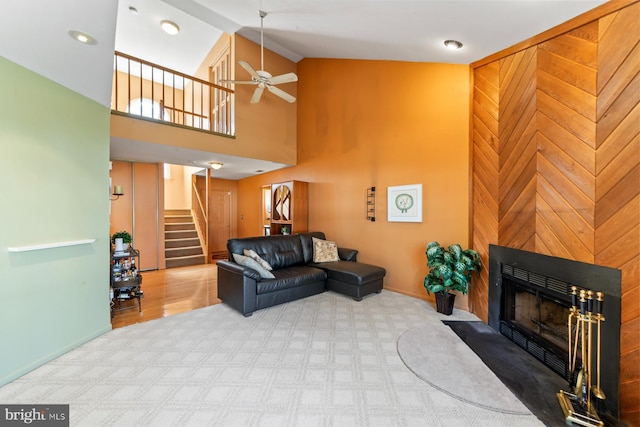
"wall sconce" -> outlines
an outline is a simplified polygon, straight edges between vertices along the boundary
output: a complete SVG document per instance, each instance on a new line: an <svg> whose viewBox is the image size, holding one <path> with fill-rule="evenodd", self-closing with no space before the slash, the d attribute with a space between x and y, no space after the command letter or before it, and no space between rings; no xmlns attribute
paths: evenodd
<svg viewBox="0 0 640 427"><path fill-rule="evenodd" d="M117 200L120 196L124 195L123 190L121 185L114 185L113 189L113 193L112 195L116 198L110 197L110 200Z"/></svg>
<svg viewBox="0 0 640 427"><path fill-rule="evenodd" d="M219 170L223 165L223 163L217 162L209 162L210 167L215 170Z"/></svg>

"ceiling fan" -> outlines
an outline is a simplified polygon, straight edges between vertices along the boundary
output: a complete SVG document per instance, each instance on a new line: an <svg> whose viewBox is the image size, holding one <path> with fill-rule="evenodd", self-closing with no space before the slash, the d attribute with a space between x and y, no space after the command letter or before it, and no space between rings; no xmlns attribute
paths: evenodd
<svg viewBox="0 0 640 427"><path fill-rule="evenodd" d="M267 13L263 11L259 11L261 22L261 69L256 71L250 64L244 61L239 61L239 63L251 76L251 81L233 80L219 80L223 83L248 84L257 85L250 102L254 104L259 102L261 98L265 88L270 92L288 102L292 103L296 101L296 98L288 93L276 87L275 85L292 82L296 82L298 79L296 74L292 72L276 76L273 76L268 72L264 70L264 51L263 28L263 20Z"/></svg>

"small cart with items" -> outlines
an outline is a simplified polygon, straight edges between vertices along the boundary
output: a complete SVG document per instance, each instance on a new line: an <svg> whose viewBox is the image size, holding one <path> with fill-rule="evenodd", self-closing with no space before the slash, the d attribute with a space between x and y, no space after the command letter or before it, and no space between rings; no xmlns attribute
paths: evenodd
<svg viewBox="0 0 640 427"><path fill-rule="evenodd" d="M111 297L111 316L113 317L117 311L135 308L135 304L129 302L137 300L137 307L141 313L141 298L144 292L141 290L142 276L138 270L140 253L132 247L129 247L123 251L111 251L111 278L110 283L111 289L110 293Z"/></svg>

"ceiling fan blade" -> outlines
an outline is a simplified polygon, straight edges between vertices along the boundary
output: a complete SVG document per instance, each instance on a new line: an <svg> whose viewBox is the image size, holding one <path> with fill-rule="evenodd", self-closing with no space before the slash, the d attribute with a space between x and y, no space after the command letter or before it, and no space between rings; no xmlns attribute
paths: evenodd
<svg viewBox="0 0 640 427"><path fill-rule="evenodd" d="M282 90L274 86L268 85L267 87L270 92L286 101L290 103L296 102L296 98Z"/></svg>
<svg viewBox="0 0 640 427"><path fill-rule="evenodd" d="M222 79L218 81L220 82L218 83L223 83L242 84L257 84L257 82L256 81L252 81L234 80L230 80Z"/></svg>
<svg viewBox="0 0 640 427"><path fill-rule="evenodd" d="M264 90L264 86L263 85L259 85L255 90L250 102L250 103L254 104L259 102L261 98L262 94Z"/></svg>
<svg viewBox="0 0 640 427"><path fill-rule="evenodd" d="M260 78L259 74L255 71L251 65L244 61L239 61L239 63L252 77L253 78L257 80L260 80Z"/></svg>
<svg viewBox="0 0 640 427"><path fill-rule="evenodd" d="M287 73L280 75L276 76L269 79L269 82L274 85L280 84L284 83L295 82L298 80L297 75L294 73Z"/></svg>

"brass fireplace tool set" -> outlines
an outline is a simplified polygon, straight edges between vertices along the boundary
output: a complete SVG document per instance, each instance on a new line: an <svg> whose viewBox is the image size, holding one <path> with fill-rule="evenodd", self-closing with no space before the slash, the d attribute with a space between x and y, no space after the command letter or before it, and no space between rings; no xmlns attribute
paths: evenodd
<svg viewBox="0 0 640 427"><path fill-rule="evenodd" d="M570 377L569 385L574 392L560 391L557 396L565 416L567 424L575 424L588 427L605 425L597 415L596 407L604 403L605 395L601 388L600 377L601 324L605 319L603 315L603 292L595 292L595 302L593 290L580 290L574 285L571 289L571 306L568 318L568 346ZM592 340L594 328L597 334L595 356L595 384L593 383L594 375L593 367L594 358ZM581 360L577 358L580 350Z"/></svg>

